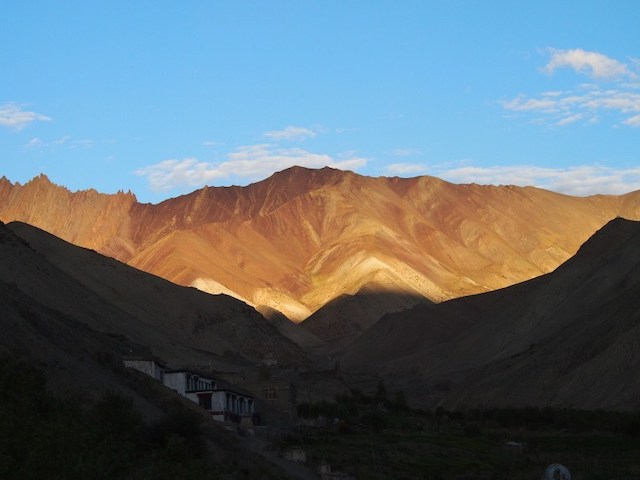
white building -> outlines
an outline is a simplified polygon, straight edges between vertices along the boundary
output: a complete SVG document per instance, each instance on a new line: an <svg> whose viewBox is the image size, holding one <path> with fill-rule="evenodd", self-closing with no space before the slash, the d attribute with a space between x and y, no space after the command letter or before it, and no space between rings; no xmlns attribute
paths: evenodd
<svg viewBox="0 0 640 480"><path fill-rule="evenodd" d="M186 392L210 391L216 389L216 382L211 379L205 378L187 371L180 371L164 370L162 379L162 383L166 386L176 391L183 396L188 396Z"/></svg>
<svg viewBox="0 0 640 480"><path fill-rule="evenodd" d="M131 359L124 361L125 366L138 370L160 381L166 386L174 390L180 395L189 399L211 413L214 420L221 422L231 422L251 425L255 412L255 406L253 397L234 388L219 387L218 382L191 372L182 370L169 370L152 360Z"/></svg>

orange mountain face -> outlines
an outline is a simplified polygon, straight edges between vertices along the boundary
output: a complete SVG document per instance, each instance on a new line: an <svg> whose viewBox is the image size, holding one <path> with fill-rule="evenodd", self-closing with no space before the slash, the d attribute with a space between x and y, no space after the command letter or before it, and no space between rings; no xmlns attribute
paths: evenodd
<svg viewBox="0 0 640 480"><path fill-rule="evenodd" d="M210 293L228 293L254 306L270 307L299 322L332 300L346 294L376 291L418 295L436 302L465 295L493 290L547 273L572 256L586 239L615 216L640 221L640 191L620 196L571 197L531 187L456 185L431 177L403 178L367 177L328 168L317 170L293 167L247 187L208 187L155 205L138 203L133 193L101 194L93 190L72 192L40 176L23 185L0 178L0 220L6 223L16 220L32 224L77 245L90 248L181 285L191 285Z"/></svg>

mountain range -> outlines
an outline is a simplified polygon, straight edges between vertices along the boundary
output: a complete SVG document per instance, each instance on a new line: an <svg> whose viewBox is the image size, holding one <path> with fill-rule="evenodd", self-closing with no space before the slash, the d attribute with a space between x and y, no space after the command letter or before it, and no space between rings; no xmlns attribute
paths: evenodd
<svg viewBox="0 0 640 480"><path fill-rule="evenodd" d="M358 335L386 312L406 309L424 301L436 303L467 295L491 291L548 273L575 254L581 244L612 218L640 219L640 191L618 196L573 197L531 187L456 185L431 177L402 178L368 177L329 168L315 170L293 167L247 187L208 187L156 204L140 204L133 193L102 194L92 190L72 192L41 175L23 185L0 178L0 221L21 221L40 228L74 244L88 248L178 284L233 296L269 315L280 313L297 322L309 318L308 330L326 340ZM357 319L348 325L335 319L357 310ZM373 293L378 300L373 310L365 300Z"/></svg>
<svg viewBox="0 0 640 480"><path fill-rule="evenodd" d="M20 352L46 364L48 375L59 388L118 385L119 379L109 373L125 355L152 357L172 365L196 365L223 373L253 368L266 358L292 369L331 368L352 386L371 388L382 379L392 389L402 389L412 404L453 408L546 405L587 408L635 409L640 394L636 373L640 355L640 223L622 218L607 220L607 215L638 216L640 205L638 192L622 196L569 197L533 188L452 185L433 178L403 179L370 178L333 170L291 169L250 187L208 188L157 205L139 204L131 193L104 195L91 190L72 193L40 176L23 186L0 180L2 218L19 216L64 232L78 246L21 220L0 226L0 351ZM233 285L237 295L244 277L248 293L269 284L280 300L302 290L322 293L323 285L331 292L308 319L296 326L269 303L258 304L270 321L249 305L226 294L213 295L188 287L204 277L183 276L183 287L159 277L159 273L210 275L209 266L229 266L227 274L242 270L244 276ZM284 273L308 256L295 281L281 283ZM416 288L427 277L451 298ZM486 279L478 293L456 290L451 285L480 285L479 278ZM515 272L535 277L507 287L519 275L507 275L513 262ZM149 258L156 271L154 276L135 266ZM230 259L228 252L252 254L242 262ZM421 236L416 233L437 225L450 227ZM405 279L407 264L424 273ZM579 231L588 238L571 255ZM111 257L130 255L129 265ZM429 185L440 193L428 197ZM486 272L474 260L484 259ZM458 275L458 283L443 282Z"/></svg>
<svg viewBox="0 0 640 480"><path fill-rule="evenodd" d="M640 223L619 218L605 225L581 247L575 256L550 273L510 287L438 303L424 303L402 312L387 314L334 353L327 361L351 387L371 389L382 379L392 391L402 390L412 404L430 408L441 405L451 409L538 406L635 410L640 394L637 372L640 364ZM99 392L108 389L123 390L139 399L144 409L155 409L116 374L123 356L155 358L173 365L194 365L220 372L254 368L268 357L286 369L313 369L306 353L250 307L227 295L212 295L176 285L91 251L68 243L30 225L16 222L0 226L0 353L26 355L45 366L49 384L63 391ZM311 353L318 344L308 343L303 326L286 321L296 334ZM377 304L374 293L359 299Z"/></svg>

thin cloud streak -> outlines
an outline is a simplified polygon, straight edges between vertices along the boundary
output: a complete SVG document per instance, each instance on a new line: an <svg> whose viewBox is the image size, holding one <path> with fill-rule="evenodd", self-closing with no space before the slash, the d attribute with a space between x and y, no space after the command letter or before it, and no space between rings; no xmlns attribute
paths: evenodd
<svg viewBox="0 0 640 480"><path fill-rule="evenodd" d="M264 137L275 141L284 140L292 141L293 140L303 140L317 136L317 132L308 128L302 127L291 126L287 126L285 129L279 130L271 131L264 133Z"/></svg>
<svg viewBox="0 0 640 480"><path fill-rule="evenodd" d="M311 168L320 168L327 166L344 170L356 170L367 165L367 159L355 156L346 157L337 160L328 155L312 153L302 149L283 149L267 143L240 147L227 155L228 160L220 162L206 162L193 158L167 160L136 170L135 174L146 178L154 192L162 192L182 188L196 188L233 179L248 181L261 180L276 172L295 165ZM619 195L640 189L640 167L626 168L615 168L603 166L578 166L566 168L546 168L527 165L480 167L471 165L452 168L429 167L418 163L398 163L387 166L385 174L403 176L432 175L453 183L499 185L531 186L569 195L582 196L601 194Z"/></svg>
<svg viewBox="0 0 640 480"><path fill-rule="evenodd" d="M19 131L29 124L36 121L51 121L51 118L45 115L35 112L23 110L20 105L13 103L8 103L0 106L0 126L12 128Z"/></svg>
<svg viewBox="0 0 640 480"><path fill-rule="evenodd" d="M561 126L568 125L568 124L576 122L584 118L584 114L574 114L563 118L556 123L557 126Z"/></svg>
<svg viewBox="0 0 640 480"><path fill-rule="evenodd" d="M640 115L636 115L636 116L631 117L624 121L623 123L624 123L627 125L635 127L640 127Z"/></svg>
<svg viewBox="0 0 640 480"><path fill-rule="evenodd" d="M617 89L611 89L603 90L596 86L591 86L589 91L565 91L554 97L531 98L521 95L509 101L503 102L503 107L507 110L524 113L544 114L547 123L552 123L558 126L562 126L582 121L592 123L594 118L603 113L608 112L624 117L620 122L629 126L640 126L635 119L640 111L640 93L633 91L624 91Z"/></svg>
<svg viewBox="0 0 640 480"><path fill-rule="evenodd" d="M188 158L167 160L139 169L134 172L138 176L145 177L154 191L159 192L188 187L200 187L213 182L231 179L241 179L247 181L263 179L277 171L296 165L311 168L320 168L326 166L341 169L356 169L366 166L367 158L352 156L341 158L337 160L326 154L317 154L298 148L283 148L270 144L259 144L241 147L227 155L227 160L220 162L204 162L192 157Z"/></svg>
<svg viewBox="0 0 640 480"><path fill-rule="evenodd" d="M58 139L48 142L44 141L38 137L34 137L24 144L24 148L32 150L42 150L55 151L60 148L65 148L74 150L79 149L88 149L93 147L95 142L90 139L74 139L70 136L66 135Z"/></svg>
<svg viewBox="0 0 640 480"><path fill-rule="evenodd" d="M640 167L621 169L603 166L580 166L565 168L548 168L523 165L519 166L505 166L481 167L469 166L432 171L431 174L455 183L470 183L500 185L532 186L570 195L583 196L599 194L608 194L617 195L640 190Z"/></svg>

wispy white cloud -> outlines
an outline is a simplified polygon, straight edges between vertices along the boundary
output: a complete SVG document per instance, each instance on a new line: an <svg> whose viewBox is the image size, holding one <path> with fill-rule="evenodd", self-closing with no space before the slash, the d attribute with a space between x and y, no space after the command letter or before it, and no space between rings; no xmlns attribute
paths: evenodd
<svg viewBox="0 0 640 480"><path fill-rule="evenodd" d="M85 149L92 148L94 145L94 141L90 139L80 139L76 140L71 141L71 148L74 149Z"/></svg>
<svg viewBox="0 0 640 480"><path fill-rule="evenodd" d="M200 161L195 158L175 159L168 160L136 170L134 174L147 178L153 191L168 191L176 188L193 187L199 187L212 182L227 179L257 180L294 165L312 168L320 168L326 166L342 169L356 169L366 165L368 159L353 155L341 156L335 159L325 154L317 154L298 148L285 149L272 144L259 144L240 147L227 155L227 160L219 162L206 162Z"/></svg>
<svg viewBox="0 0 640 480"><path fill-rule="evenodd" d="M313 168L328 166L337 168L360 167L364 166L368 161L364 158L355 156L354 152L350 152L350 155L342 156L337 160L326 154L316 154L300 148L281 148L275 145L267 144L258 144L238 148L236 151L228 154L229 160L219 165L231 175L238 175L248 177L262 176L295 165Z"/></svg>
<svg viewBox="0 0 640 480"><path fill-rule="evenodd" d="M146 178L154 191L167 191L177 187L188 186L200 186L219 178L224 177L225 173L214 165L206 162L202 162L194 158L179 159L181 160L173 159L167 160L136 170L135 174Z"/></svg>
<svg viewBox="0 0 640 480"><path fill-rule="evenodd" d="M37 149L42 148L45 144L41 139L37 137L33 137L23 146L26 148L33 149Z"/></svg>
<svg viewBox="0 0 640 480"><path fill-rule="evenodd" d="M15 103L8 103L0 106L0 125L18 130L20 130L30 123L37 121L51 121L51 118L39 113L30 111L23 110L21 106Z"/></svg>
<svg viewBox="0 0 640 480"><path fill-rule="evenodd" d="M34 137L24 144L24 147L28 149L41 150L47 150L54 151L59 148L76 149L87 149L94 146L94 141L89 139L74 139L69 134L51 141L44 141L38 137Z"/></svg>
<svg viewBox="0 0 640 480"><path fill-rule="evenodd" d="M502 185L534 186L566 194L582 196L597 194L621 194L640 189L640 167L630 168L615 168L603 166L579 166L564 168L547 168L524 165L518 166L501 166L487 167L465 166L456 168L436 170L431 173L437 176L456 183L470 183Z"/></svg>
<svg viewBox="0 0 640 480"><path fill-rule="evenodd" d="M548 168L526 165L481 167L468 165L450 168L431 168L421 164L400 163L387 166L386 175L413 175L430 174L455 183L532 186L570 195L584 196L598 194L622 194L640 189L640 167L628 168L615 168L603 166L577 166L565 168ZM316 154L299 149L281 149L268 145L252 145L239 148L228 155L228 160L221 162L204 162L194 158L168 160L136 170L135 174L146 178L154 191L168 191L181 188L197 188L208 184L219 183L230 179L255 180L265 178L277 171L296 165L312 168L327 166L343 169L355 169L365 166L367 162L365 158L351 157L336 160L327 155Z"/></svg>
<svg viewBox="0 0 640 480"><path fill-rule="evenodd" d="M425 164L411 163L394 163L386 166L385 173L391 175L415 175L427 172L428 168Z"/></svg>
<svg viewBox="0 0 640 480"><path fill-rule="evenodd" d="M317 136L317 131L307 128L303 127L292 126L288 126L281 130L277 130L271 131L264 133L264 137L269 139L278 141L281 140L303 140Z"/></svg>
<svg viewBox="0 0 640 480"><path fill-rule="evenodd" d="M557 69L566 67L570 68L579 73L586 74L594 79L605 80L617 79L629 76L634 76L627 65L619 61L597 52L586 51L581 49L562 50L550 49L551 55L549 61L542 70L551 75Z"/></svg>
<svg viewBox="0 0 640 480"><path fill-rule="evenodd" d="M584 115L580 113L576 114L575 114L567 116L563 118L556 123L557 126L561 126L576 122L584 118Z"/></svg>
<svg viewBox="0 0 640 480"><path fill-rule="evenodd" d="M534 111L553 112L557 111L559 102L555 99L543 98L539 99L533 98L528 98L524 95L519 95L519 96L509 101L503 102L503 107L508 110L517 111Z"/></svg>
<svg viewBox="0 0 640 480"><path fill-rule="evenodd" d="M520 94L513 98L502 102L504 109L522 116L533 115L532 123L553 125L560 127L575 124L588 124L595 123L605 115L611 117L615 126L637 126L634 117L640 113L640 84L634 82L638 77L637 64L633 62L629 65L601 54L578 49L570 50L550 50L551 56L543 71L551 74L557 69L567 67L591 77L595 81L590 83L580 83L571 89L547 91L532 95ZM605 80L614 84L602 85L598 82Z"/></svg>
<svg viewBox="0 0 640 480"><path fill-rule="evenodd" d="M640 114L638 115L636 115L627 119L622 123L625 123L627 125L635 127L640 127Z"/></svg>
<svg viewBox="0 0 640 480"><path fill-rule="evenodd" d="M633 121L630 121L633 114L640 111L640 92L615 89L601 89L596 86L591 86L587 92L582 89L563 92L562 95L551 98L528 98L521 95L510 101L502 103L504 108L511 111L544 114L548 122L560 126L581 121L590 121L599 114L608 112L621 116L624 124L633 125Z"/></svg>
<svg viewBox="0 0 640 480"><path fill-rule="evenodd" d="M52 146L61 146L67 144L71 139L72 138L68 135L66 135L62 137L58 139L57 139L52 142L51 143Z"/></svg>

